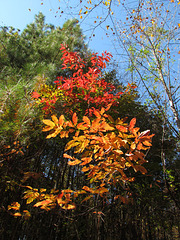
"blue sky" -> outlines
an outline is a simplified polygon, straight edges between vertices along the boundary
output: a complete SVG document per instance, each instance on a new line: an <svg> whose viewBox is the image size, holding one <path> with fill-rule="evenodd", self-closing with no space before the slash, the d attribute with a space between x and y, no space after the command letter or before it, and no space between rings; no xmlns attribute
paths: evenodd
<svg viewBox="0 0 180 240"><path fill-rule="evenodd" d="M25 28L27 24L33 22L35 14L41 11L45 15L46 19L46 23L51 23L57 26L62 26L67 19L76 17L81 21L78 15L74 14L80 6L78 0L68 2L75 4L71 10L67 5L68 1L50 0L9 0L3 1L5 0L0 0L0 26L12 26L21 30L21 31ZM111 39L106 36L106 27L109 23L107 20L103 27L98 27L93 33L95 36L91 38L91 41L88 41L89 37L93 32L89 29L91 29L98 14L102 14L94 11L93 16L92 13L90 19L93 21L86 21L82 22L81 26L83 30L83 32L87 37L86 41L89 42L89 48L95 51L100 53L106 50L112 53L113 49ZM60 12L63 11L63 14Z"/></svg>

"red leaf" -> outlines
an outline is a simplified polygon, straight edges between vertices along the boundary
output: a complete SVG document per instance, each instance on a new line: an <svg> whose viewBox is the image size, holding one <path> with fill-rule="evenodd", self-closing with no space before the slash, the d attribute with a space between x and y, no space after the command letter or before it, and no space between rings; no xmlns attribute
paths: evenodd
<svg viewBox="0 0 180 240"><path fill-rule="evenodd" d="M36 99L40 97L40 94L37 92L33 92L32 94L32 98L36 98Z"/></svg>

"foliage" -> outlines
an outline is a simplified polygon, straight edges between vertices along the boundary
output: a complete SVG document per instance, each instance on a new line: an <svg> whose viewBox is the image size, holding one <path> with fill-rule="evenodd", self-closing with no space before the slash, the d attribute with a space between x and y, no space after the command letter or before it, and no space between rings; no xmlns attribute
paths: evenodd
<svg viewBox="0 0 180 240"><path fill-rule="evenodd" d="M111 116L106 114L109 109L117 100L122 92L118 93L114 95L110 93L115 87L111 84L106 84L104 79L101 78L101 70L106 66L104 61L108 62L110 58L108 53L102 57L96 55L92 55L91 62L92 66L90 66L87 72L83 73L83 69L86 63L75 53L69 52L62 46L63 56L63 69L68 68L78 70L74 73L72 78L65 78L64 84L60 85L58 80L57 89L64 90L63 94L58 95L66 102L70 101L75 103L83 101L83 105L88 106L88 113L85 107L84 112L90 116L82 116L82 121L78 122L78 115L75 113L72 114L72 120L66 120L65 116L61 115L58 120L55 114L51 116L52 120L44 119L43 123L47 125L42 131L50 131L50 133L46 138L56 137L58 134L62 138L73 138L66 145L63 157L69 159L68 165L73 166L79 165L82 166L81 171L87 175L87 179L92 187L83 186L82 190L78 189L75 191L68 189L54 192L59 194L53 194L53 189L50 194L45 194L46 189L40 189L40 190L27 186L30 190L25 191L24 199L27 199L26 203L30 204L36 200L38 202L33 206L48 210L55 207L57 202L62 209L75 209L75 204L71 202L71 196L76 199L79 194L83 194L88 193L88 196L82 201L87 201L95 194L107 197L111 185L121 184L121 182L134 181L134 177L129 176L125 173L128 168L132 168L135 172L140 171L143 175L148 171L141 165L146 162L144 151L148 150L151 145L153 135L149 135L150 130L139 133L139 128L135 128L136 118L132 119L129 124L125 123L125 119L118 119L115 121ZM42 98L41 93L33 92L34 99ZM88 95L83 96L78 92L87 90ZM33 174L27 172L24 178L28 179ZM118 195L114 198L119 198L124 201L123 196ZM91 106L91 104L102 108L99 110ZM9 210L14 209L14 202L9 208ZM17 212L13 216L21 216L21 213ZM88 93L95 93L93 99ZM100 98L97 106L96 96ZM72 156L66 153L68 151L72 152ZM104 91L101 96L99 89ZM49 94L54 94L54 91L49 91ZM44 95L44 87L41 90ZM106 104L106 109L102 106ZM135 88L129 84L129 87ZM64 100L64 94L67 99ZM84 104L86 100L88 104ZM39 103L43 102L40 99Z"/></svg>
<svg viewBox="0 0 180 240"><path fill-rule="evenodd" d="M15 34L14 30L10 33L7 28L2 31L2 42L7 43L7 53L1 44L1 56L4 56L1 74L2 84L1 146L0 179L1 183L0 194L1 204L0 233L3 239L41 239L123 239L173 239L178 233L178 214L179 178L176 145L176 139L169 128L163 120L163 115L156 113L140 103L139 94L134 83L134 69L130 65L131 83L126 88L117 81L114 69L110 72L105 71L105 66L110 60L111 56L108 52L101 56L87 52L84 45L82 33L76 20L67 21L62 29L44 24L44 17L40 14L36 18L34 23L29 25L22 34ZM145 57L146 54L129 48L136 58ZM112 1L102 3L105 10L112 6ZM152 137L146 129L150 129L155 135L151 144ZM26 44L31 43L28 47L31 51L26 50ZM135 126L136 121L141 130ZM112 9L109 13L113 17ZM17 48L21 54L16 53Z"/></svg>

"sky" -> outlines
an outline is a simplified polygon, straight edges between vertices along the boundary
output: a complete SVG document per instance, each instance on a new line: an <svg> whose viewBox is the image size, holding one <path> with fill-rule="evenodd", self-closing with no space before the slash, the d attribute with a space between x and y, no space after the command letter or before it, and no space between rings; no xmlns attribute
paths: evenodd
<svg viewBox="0 0 180 240"><path fill-rule="evenodd" d="M123 69L123 63L127 67L125 58L122 53L122 48L113 40L115 39L112 31L111 30L112 23L109 17L99 26L93 31L94 27L98 25L99 21L103 21L103 19L100 20L100 16L106 16L107 11L106 7L95 8L92 12L90 10L90 15L83 15L82 20L78 14L83 5L84 8L82 12L84 13L85 7L91 7L91 4L88 5L86 0L82 0L82 4L80 0L4 0L0 0L0 26L12 26L22 31L27 25L33 22L35 15L41 12L45 15L46 19L45 18L46 23L51 24L62 27L63 23L68 19L77 18L83 31L83 33L86 37L86 42L88 45L89 49L100 54L105 51L111 52L113 56L113 60L117 60L117 61ZM117 18L122 19L121 23L126 22L126 15L122 7L117 4L112 6L113 11L118 13ZM133 6L137 6L138 0L126 0L126 6L133 10ZM113 18L116 19L116 15L114 13ZM168 0L162 0L167 2ZM117 3L119 1L113 1ZM109 29L106 27L109 26Z"/></svg>
<svg viewBox="0 0 180 240"><path fill-rule="evenodd" d="M102 14L95 11L91 14L90 19L93 20L88 22L84 19L80 19L79 15L75 14L80 7L79 0L69 1L71 5L73 2L74 4L73 8L70 9L70 6L68 6L68 0L35 0L0 0L0 26L12 26L22 31L26 26L28 24L32 23L34 19L35 14L38 14L38 12L42 12L46 17L45 21L49 24L50 23L56 26L60 26L61 27L66 20L74 17L80 20L84 35L86 35L86 41L90 49L96 52L100 53L106 50L111 53L113 50L111 39L106 36L106 25L108 25L108 19L105 24L104 22L104 26L99 27L93 32L91 30L97 15ZM91 38L88 37L94 34Z"/></svg>

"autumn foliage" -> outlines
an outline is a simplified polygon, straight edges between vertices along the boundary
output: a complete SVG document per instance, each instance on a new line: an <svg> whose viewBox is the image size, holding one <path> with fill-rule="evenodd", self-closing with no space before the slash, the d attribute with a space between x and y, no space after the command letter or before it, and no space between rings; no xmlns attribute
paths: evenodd
<svg viewBox="0 0 180 240"><path fill-rule="evenodd" d="M102 69L106 67L106 63L110 61L111 55L105 52L101 57L96 54L92 54L89 63L81 58L76 52L69 52L63 45L61 48L63 61L62 70L72 69L72 75L67 77L61 76L55 81L56 87L52 88L42 84L39 89L33 92L32 96L37 104L45 110L45 114L51 114L51 120L45 118L43 122L45 126L42 131L47 133L46 139L58 137L69 139L65 147L62 161L68 160L68 165L80 167L82 173L86 174L87 184L80 189L73 190L69 189L58 190L54 189L48 190L43 188L37 189L30 186L22 186L27 189L24 193L24 197L27 205L33 203L33 207L39 207L47 211L58 206L63 209L74 209L76 206L75 202L79 195L84 196L82 201L86 201L96 195L108 199L109 190L112 185L115 186L122 183L135 181L134 176L130 174L132 170L136 172L138 171L144 174L147 172L143 165L146 161L145 159L146 151L151 147L152 137L149 130L143 132L139 132L139 128L135 126L136 122L136 118L131 119L128 124L125 119L113 119L108 113L113 105L118 104L118 99L125 93L119 92L113 95L114 86L106 82L102 77ZM17 202L9 206L9 210L15 210L14 216L22 216L20 215L31 216L27 209L22 215L19 210L20 206ZM129 84L125 94L135 87ZM124 202L123 196L118 195L114 197Z"/></svg>
<svg viewBox="0 0 180 240"><path fill-rule="evenodd" d="M112 93L115 89L114 85L105 81L102 77L102 72L106 65L111 59L111 54L106 52L99 56L95 53L87 60L82 59L77 52L69 52L67 48L63 45L61 46L62 56L62 70L69 72L63 76L57 77L57 81L54 81L56 87L52 88L44 84L40 87L39 91L34 91L32 95L36 102L43 107L47 114L51 109L55 109L59 112L61 111L66 112L81 111L85 111L85 114L92 114L93 108L99 109L106 106L108 103L114 105L118 103L118 99L124 92L119 92L115 94ZM133 89L135 86L129 84L126 93L129 89Z"/></svg>

